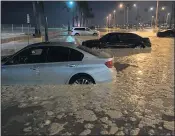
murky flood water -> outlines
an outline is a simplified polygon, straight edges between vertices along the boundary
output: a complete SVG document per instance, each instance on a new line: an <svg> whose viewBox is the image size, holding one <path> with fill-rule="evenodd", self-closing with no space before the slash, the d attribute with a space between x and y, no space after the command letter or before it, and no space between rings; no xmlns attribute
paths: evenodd
<svg viewBox="0 0 175 136"><path fill-rule="evenodd" d="M2 110L2 134L26 134L30 135L35 134L45 135L48 134L52 135L56 134L69 135L97 135L102 134L131 135L174 135L174 54L174 43L173 39L165 38L162 39L154 37L150 38L153 45L151 52L147 53L134 53L133 55L125 56L114 56L115 60L114 65L117 71L117 79L115 82L107 84L102 84L86 86L67 86L63 85L59 86L52 85L22 86L2 86Z"/></svg>

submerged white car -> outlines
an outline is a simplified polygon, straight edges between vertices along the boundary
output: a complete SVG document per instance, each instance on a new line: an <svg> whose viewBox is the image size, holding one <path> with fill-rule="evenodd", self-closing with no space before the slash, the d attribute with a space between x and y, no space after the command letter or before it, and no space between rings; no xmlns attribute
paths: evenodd
<svg viewBox="0 0 175 136"><path fill-rule="evenodd" d="M116 76L115 71L113 65L113 58L111 55L100 52L96 52L86 47L81 46L77 46L73 44L71 45L67 45L63 43L53 42L51 43L39 43L30 45L24 48L13 55L8 57L3 57L1 61L1 77L2 85L19 84L92 84L99 83L110 82L114 80Z"/></svg>
<svg viewBox="0 0 175 136"><path fill-rule="evenodd" d="M73 27L71 31L71 35L74 36L93 36L91 35L95 36L98 36L100 34L99 31L90 29L91 28L85 27Z"/></svg>

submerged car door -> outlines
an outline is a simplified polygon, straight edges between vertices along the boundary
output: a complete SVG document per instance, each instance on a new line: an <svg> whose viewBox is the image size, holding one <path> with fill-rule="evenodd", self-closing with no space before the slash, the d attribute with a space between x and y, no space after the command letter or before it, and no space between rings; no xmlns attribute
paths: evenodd
<svg viewBox="0 0 175 136"><path fill-rule="evenodd" d="M46 60L46 49L41 47L32 47L24 50L19 53L12 58L7 61L2 67L2 84L36 84L38 83L39 75L40 74L39 71L38 63L44 63Z"/></svg>
<svg viewBox="0 0 175 136"><path fill-rule="evenodd" d="M104 47L109 48L121 48L121 44L119 39L118 34L112 33L113 34L109 34L109 35L106 42L106 46Z"/></svg>
<svg viewBox="0 0 175 136"><path fill-rule="evenodd" d="M69 78L74 72L78 67L79 64L82 63L83 55L82 53L78 51L67 47L57 46L50 46L48 50L47 59L47 63L40 65L40 73L41 71L40 77L40 81L45 84L51 83L56 84L63 84L67 83L67 82Z"/></svg>
<svg viewBox="0 0 175 136"><path fill-rule="evenodd" d="M121 47L126 48L132 48L136 47L137 44L141 42L140 39L141 41L141 37L135 34L131 33L123 33L119 34L120 43Z"/></svg>

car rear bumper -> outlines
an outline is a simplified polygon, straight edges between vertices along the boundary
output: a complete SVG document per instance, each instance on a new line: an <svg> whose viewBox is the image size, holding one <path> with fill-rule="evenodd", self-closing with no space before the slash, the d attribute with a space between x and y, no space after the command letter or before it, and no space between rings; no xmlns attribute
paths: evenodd
<svg viewBox="0 0 175 136"><path fill-rule="evenodd" d="M116 82L117 71L116 70L114 66L113 68L109 68L109 70L107 71L102 72L98 73L96 73L94 77L95 83L105 83Z"/></svg>

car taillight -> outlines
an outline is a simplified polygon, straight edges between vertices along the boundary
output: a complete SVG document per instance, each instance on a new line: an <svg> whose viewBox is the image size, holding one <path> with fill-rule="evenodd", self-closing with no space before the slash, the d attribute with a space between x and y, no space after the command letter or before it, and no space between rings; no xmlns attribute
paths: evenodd
<svg viewBox="0 0 175 136"><path fill-rule="evenodd" d="M108 68L112 68L113 66L113 61L111 59L109 62L108 60L105 64Z"/></svg>

